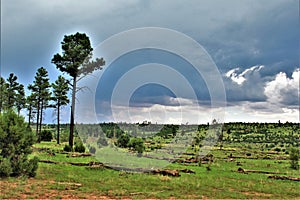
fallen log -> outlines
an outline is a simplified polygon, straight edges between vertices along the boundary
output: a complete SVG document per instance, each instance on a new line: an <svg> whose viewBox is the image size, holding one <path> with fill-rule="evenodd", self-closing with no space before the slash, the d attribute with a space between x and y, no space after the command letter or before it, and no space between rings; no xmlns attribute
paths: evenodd
<svg viewBox="0 0 300 200"><path fill-rule="evenodd" d="M80 154L70 154L65 157L88 157L93 155L89 153L82 153Z"/></svg>
<svg viewBox="0 0 300 200"><path fill-rule="evenodd" d="M44 163L57 164L61 164L61 162L59 162L48 160L40 160L38 161Z"/></svg>
<svg viewBox="0 0 300 200"><path fill-rule="evenodd" d="M90 166L90 163L82 163L70 162L66 162L62 164L69 164L75 166Z"/></svg>
<svg viewBox="0 0 300 200"><path fill-rule="evenodd" d="M279 180L287 180L296 181L300 181L300 178L287 176L277 176L273 175L275 176L268 176L268 178Z"/></svg>
<svg viewBox="0 0 300 200"><path fill-rule="evenodd" d="M245 170L244 169L240 167L241 168L238 168L237 172L241 173L245 173Z"/></svg>
<svg viewBox="0 0 300 200"><path fill-rule="evenodd" d="M174 160L174 162L181 163L197 163L201 162L201 164L206 164L212 162L213 162L213 157L215 157L211 154L209 154L203 157L198 157L200 156L193 157L182 159L178 159Z"/></svg>
<svg viewBox="0 0 300 200"><path fill-rule="evenodd" d="M94 162L84 163L68 162L62 162L47 160L39 160L39 162L53 164L67 164L77 166L87 166L100 165L104 165L103 163L99 162Z"/></svg>
<svg viewBox="0 0 300 200"><path fill-rule="evenodd" d="M244 173L255 173L270 174L283 174L285 173L277 172L272 172L257 170L247 170L240 167L239 167L237 171L237 172Z"/></svg>
<svg viewBox="0 0 300 200"><path fill-rule="evenodd" d="M195 174L195 171L188 169L183 169L179 170L180 172L187 173L191 173Z"/></svg>
<svg viewBox="0 0 300 200"><path fill-rule="evenodd" d="M254 170L245 170L245 172L250 173L256 173L269 174L281 174L283 173L277 172L270 172L266 171Z"/></svg>
<svg viewBox="0 0 300 200"><path fill-rule="evenodd" d="M62 185L68 185L80 187L83 185L79 183L75 183L63 182L57 182L57 184Z"/></svg>
<svg viewBox="0 0 300 200"><path fill-rule="evenodd" d="M88 169L93 169L97 170L98 169L102 169L100 170L107 168L103 165L94 165L86 167Z"/></svg>
<svg viewBox="0 0 300 200"><path fill-rule="evenodd" d="M178 170L162 170L156 169L158 170L153 170L152 173L155 174L160 174L166 176L170 176L179 177L180 175Z"/></svg>
<svg viewBox="0 0 300 200"><path fill-rule="evenodd" d="M39 162L53 164L62 164L78 166L85 166L89 169L104 169L102 168L116 170L121 171L119 170L126 171L136 171L145 173L160 174L166 176L171 176L178 177L180 176L179 172L188 173L195 173L195 171L189 169L173 170L167 170L169 169L162 170L158 169L154 170L143 169L139 168L140 169L134 169L119 167L112 167L108 166L103 163L99 162L80 163L70 162L60 162L48 160L39 160Z"/></svg>
<svg viewBox="0 0 300 200"><path fill-rule="evenodd" d="M102 165L100 166L106 166L102 163L100 162L96 162L90 161L92 162L86 163L71 162L64 162L61 164L68 164L76 166L90 166L88 167L94 166L98 166ZM107 166L107 168L111 169L111 168Z"/></svg>
<svg viewBox="0 0 300 200"><path fill-rule="evenodd" d="M197 154L193 153L185 152L181 154L184 155L188 155L195 156Z"/></svg>

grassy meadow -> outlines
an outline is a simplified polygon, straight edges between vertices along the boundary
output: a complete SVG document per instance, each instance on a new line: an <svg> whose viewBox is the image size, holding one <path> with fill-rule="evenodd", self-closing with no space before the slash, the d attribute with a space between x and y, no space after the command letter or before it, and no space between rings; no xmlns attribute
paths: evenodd
<svg viewBox="0 0 300 200"><path fill-rule="evenodd" d="M178 162L171 163L163 168L172 170L189 169L196 173L188 173L180 172L180 177L165 176L157 174L116 170L103 167L92 168L88 166L77 166L69 163L85 163L98 162L95 156L73 157L73 152L67 153L62 150L67 142L57 145L55 140L48 142L42 142L34 145L32 156L36 156L41 160L53 161L57 163L48 163L40 162L36 177L32 178L21 177L15 178L0 178L0 199L76 199L80 198L91 199L242 199L246 198L257 199L300 199L300 181L276 180L267 177L271 175L286 176L300 178L300 171L291 169L288 152L289 146L283 142L263 141L259 135L263 133L258 130L254 133L251 129L240 137L235 133L241 130L231 129L231 133L225 134L222 142L217 143L210 153L214 156L211 162L198 163ZM295 137L299 137L299 129L294 129L289 126L285 128L279 128L274 127L268 131L275 134L281 133L288 136L292 131ZM245 170L254 170L261 171L264 173L242 173L238 172L239 167ZM186 159L194 156L192 147L189 153L182 155L181 159ZM257 141L248 142L251 134ZM281 134L279 138L284 138Z"/></svg>

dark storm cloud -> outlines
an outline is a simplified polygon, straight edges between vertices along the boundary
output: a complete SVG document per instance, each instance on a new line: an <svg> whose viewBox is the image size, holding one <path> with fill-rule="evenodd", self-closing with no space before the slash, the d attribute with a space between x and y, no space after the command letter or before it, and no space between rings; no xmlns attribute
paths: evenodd
<svg viewBox="0 0 300 200"><path fill-rule="evenodd" d="M224 80L226 87L227 101L232 102L244 101L257 102L265 101L266 99L264 92L265 83L267 82L270 77L262 77L260 73L264 66L254 66L248 69L242 70L240 68L236 68L229 71L224 75Z"/></svg>
<svg viewBox="0 0 300 200"><path fill-rule="evenodd" d="M63 35L78 32L85 32L91 37L93 47L112 35L132 28L148 26L156 26L174 29L191 37L204 47L212 57L224 78L224 82L227 94L228 105L243 105L245 101L258 104L247 106L251 109L268 109L266 103L276 101L270 94L274 93L284 106L297 105L295 89L281 88L279 92L273 92L275 86L281 84L277 76L281 72L291 79L295 69L300 67L299 60L299 0L246 0L242 1L238 0L225 1L221 0L193 0L184 2L175 0L162 1L158 0L147 1L131 0L123 1L99 0L55 0L51 1L29 0L10 0L1 2L1 73L6 77L11 71L18 75L20 81L26 85L31 83L37 68L43 66L48 69L51 80L54 81L59 73L51 63L51 59L54 54L60 52L60 43L63 39ZM149 107L155 104L174 106L178 105L169 99L174 96L165 89L153 87L139 90L132 99L132 106L144 106ZM183 67L182 73L192 82L198 81L193 87L197 93L198 102L208 102L210 98L205 82L188 67ZM116 81L124 73L124 69L116 69L107 78L101 96L102 102L107 102ZM161 54L165 59L155 55L157 61L179 68L175 61L167 61L168 56ZM141 63L151 61L151 57L139 55L137 59ZM235 76L226 77L225 74L238 67ZM252 66L265 66L258 70L249 70ZM123 60L124 64L132 64L133 59ZM246 79L239 85L234 79L240 81Z"/></svg>
<svg viewBox="0 0 300 200"><path fill-rule="evenodd" d="M241 17L236 21L223 26L214 34L213 39L205 42L207 47L218 65L222 69L228 69L237 67L246 68L255 65L263 65L267 66L262 71L262 75L274 75L281 71L286 71L291 73L294 68L299 65L299 18L298 1L283 1L275 7L268 4L256 11L251 12L247 17Z"/></svg>
<svg viewBox="0 0 300 200"><path fill-rule="evenodd" d="M240 104L238 103L246 101L252 103L249 108L256 110L262 110L274 111L282 108L299 109L299 84L300 68L295 68L290 77L285 72L281 72L273 76L262 76L261 72L266 66L254 66L241 72L238 68L228 71L225 75L224 80L226 84L228 105ZM277 106L277 109L273 108Z"/></svg>

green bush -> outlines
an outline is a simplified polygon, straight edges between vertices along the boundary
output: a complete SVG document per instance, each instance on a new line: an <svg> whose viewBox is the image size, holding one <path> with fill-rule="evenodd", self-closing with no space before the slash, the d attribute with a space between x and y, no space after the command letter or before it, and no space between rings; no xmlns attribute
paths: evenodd
<svg viewBox="0 0 300 200"><path fill-rule="evenodd" d="M24 118L19 116L11 111L7 111L7 112L0 114L0 175L5 177L10 176L19 176L23 175L32 177L36 175L35 172L38 167L38 160L36 156L31 160L28 159L28 155L32 152L31 146L36 140L31 130L24 121Z"/></svg>
<svg viewBox="0 0 300 200"><path fill-rule="evenodd" d="M84 153L85 151L85 147L82 142L77 142L75 145L75 149L74 147L75 152Z"/></svg>
<svg viewBox="0 0 300 200"><path fill-rule="evenodd" d="M10 160L6 158L3 159L2 157L0 164L0 177L6 177L10 176L10 175L12 172L11 163L10 165Z"/></svg>
<svg viewBox="0 0 300 200"><path fill-rule="evenodd" d="M143 152L145 149L144 142L142 138L131 138L129 142L128 147L132 148L133 150L138 152L139 154L143 153Z"/></svg>
<svg viewBox="0 0 300 200"><path fill-rule="evenodd" d="M51 141L52 139L52 135L51 131L47 130L43 130L41 133L41 141Z"/></svg>
<svg viewBox="0 0 300 200"><path fill-rule="evenodd" d="M67 152L71 152L72 150L71 146L68 144L66 144L63 149L63 151Z"/></svg>
<svg viewBox="0 0 300 200"><path fill-rule="evenodd" d="M118 139L117 142L117 146L122 148L126 148L127 147L130 140L130 136L126 134L122 134Z"/></svg>
<svg viewBox="0 0 300 200"><path fill-rule="evenodd" d="M38 163L39 159L36 157L32 158L34 159L29 160L27 164L28 174L30 177L35 177L36 175L36 171L38 167Z"/></svg>
<svg viewBox="0 0 300 200"><path fill-rule="evenodd" d="M289 152L291 153L289 154L290 160L290 166L293 170L294 169L298 170L299 168L299 159L300 155L298 154L300 154L299 149L295 148L291 148Z"/></svg>

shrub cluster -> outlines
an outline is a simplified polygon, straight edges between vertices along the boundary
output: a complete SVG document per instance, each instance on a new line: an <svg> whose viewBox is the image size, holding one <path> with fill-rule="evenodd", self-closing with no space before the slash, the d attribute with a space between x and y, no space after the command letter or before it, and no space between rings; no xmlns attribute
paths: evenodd
<svg viewBox="0 0 300 200"><path fill-rule="evenodd" d="M75 142L75 145L73 150L70 145L66 144L64 147L63 151L68 152L72 152L74 150L75 152L84 153L85 151L85 147L81 141L79 140Z"/></svg>
<svg viewBox="0 0 300 200"><path fill-rule="evenodd" d="M41 141L51 141L53 137L52 136L52 132L49 130L43 130L41 133Z"/></svg>
<svg viewBox="0 0 300 200"><path fill-rule="evenodd" d="M70 145L66 144L63 149L63 151L68 152L72 152L72 149Z"/></svg>
<svg viewBox="0 0 300 200"><path fill-rule="evenodd" d="M136 151L140 154L144 152L145 148L143 139L142 138L130 137L130 136L126 134L122 134L118 139L116 143L117 146L123 148L130 148L135 151Z"/></svg>
<svg viewBox="0 0 300 200"><path fill-rule="evenodd" d="M85 147L81 141L77 142L76 143L74 149L75 152L84 153L85 151Z"/></svg>
<svg viewBox="0 0 300 200"><path fill-rule="evenodd" d="M38 158L28 159L28 155L32 152L31 145L33 145L36 140L31 130L24 121L24 118L19 116L11 111L7 111L7 112L0 114L0 176L4 177L13 176L20 176L22 175L34 177L36 175L36 171L38 167Z"/></svg>

